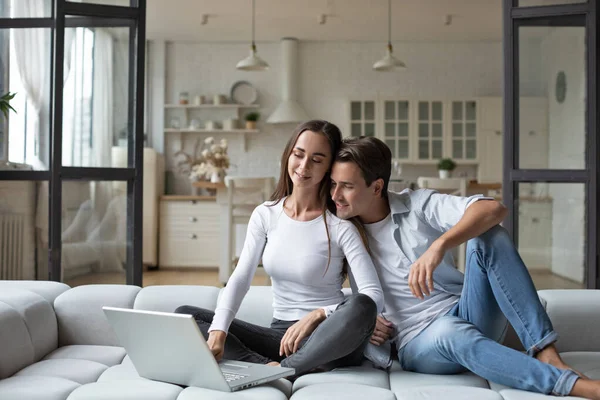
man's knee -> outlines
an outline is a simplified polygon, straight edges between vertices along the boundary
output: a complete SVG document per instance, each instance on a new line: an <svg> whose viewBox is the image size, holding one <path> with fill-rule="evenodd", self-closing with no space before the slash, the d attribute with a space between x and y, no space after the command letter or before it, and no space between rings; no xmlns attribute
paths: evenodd
<svg viewBox="0 0 600 400"><path fill-rule="evenodd" d="M496 225L477 237L472 239L473 245L480 247L495 248L506 246L515 246L511 239L506 229L500 225Z"/></svg>

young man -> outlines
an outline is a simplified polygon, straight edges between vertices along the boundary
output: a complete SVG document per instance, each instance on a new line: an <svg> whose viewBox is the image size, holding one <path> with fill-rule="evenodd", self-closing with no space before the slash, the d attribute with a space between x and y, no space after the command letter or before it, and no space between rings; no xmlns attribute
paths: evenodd
<svg viewBox="0 0 600 400"><path fill-rule="evenodd" d="M403 369L422 373L451 374L469 370L488 380L516 388L548 394L578 396L600 400L600 382L581 377L562 361L554 346L557 336L537 294L530 276L507 233L499 224L507 214L506 208L498 202L482 196L461 197L441 194L427 189L397 193L387 191L391 170L391 152L383 142L374 137L346 140L333 165L331 194L340 218L358 217L365 226L374 263L378 271L385 298L385 310L379 319L370 343L381 346L391 340L395 345ZM507 326L507 317L527 350L526 354L501 345ZM468 241L465 276L455 268L450 250Z"/></svg>

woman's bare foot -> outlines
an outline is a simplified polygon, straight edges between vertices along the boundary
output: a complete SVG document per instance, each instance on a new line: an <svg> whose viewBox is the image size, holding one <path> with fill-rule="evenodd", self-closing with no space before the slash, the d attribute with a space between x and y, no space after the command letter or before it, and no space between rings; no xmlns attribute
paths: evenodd
<svg viewBox="0 0 600 400"><path fill-rule="evenodd" d="M551 365L557 368L565 370L571 370L577 374L580 378L585 380L589 379L587 376L571 367L563 361L556 349L553 343L542 350L536 355L536 359L543 362Z"/></svg>
<svg viewBox="0 0 600 400"><path fill-rule="evenodd" d="M578 379L575 383L572 390L568 395L579 397L596 400L600 400L600 381L587 379L587 380L582 379Z"/></svg>
<svg viewBox="0 0 600 400"><path fill-rule="evenodd" d="M280 365L280 363L278 362L272 361L274 362L270 362L265 365L279 367Z"/></svg>

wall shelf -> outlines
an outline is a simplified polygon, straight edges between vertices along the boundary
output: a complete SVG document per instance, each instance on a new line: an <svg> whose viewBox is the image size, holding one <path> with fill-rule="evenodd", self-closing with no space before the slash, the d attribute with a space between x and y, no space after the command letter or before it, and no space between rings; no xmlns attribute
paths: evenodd
<svg viewBox="0 0 600 400"><path fill-rule="evenodd" d="M217 129L213 130L199 129L185 129L165 128L164 131L166 133L178 133L180 136L180 140L183 144L183 134L189 133L192 134L200 133L205 134L233 134L242 135L243 147L245 153L247 150L247 134L259 133L260 131L257 129L235 129L231 130Z"/></svg>
<svg viewBox="0 0 600 400"><path fill-rule="evenodd" d="M220 129L209 130L203 129L185 129L165 128L165 133L238 133L242 134L247 133L257 133L261 132L257 129L234 129L230 130Z"/></svg>
<svg viewBox="0 0 600 400"><path fill-rule="evenodd" d="M259 108L258 104L245 105L243 104L235 104L219 104L218 105L212 104L188 104L184 105L176 104L166 104L164 108L175 109L230 109L253 108Z"/></svg>

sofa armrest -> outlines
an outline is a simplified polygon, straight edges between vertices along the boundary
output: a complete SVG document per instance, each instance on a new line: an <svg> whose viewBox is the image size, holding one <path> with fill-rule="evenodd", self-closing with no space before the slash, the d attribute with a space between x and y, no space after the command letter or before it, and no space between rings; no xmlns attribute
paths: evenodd
<svg viewBox="0 0 600 400"><path fill-rule="evenodd" d="M576 290L540 290L538 294L543 303L556 331L559 335L559 339L556 345L560 352L575 351L600 351L600 290Z"/></svg>

